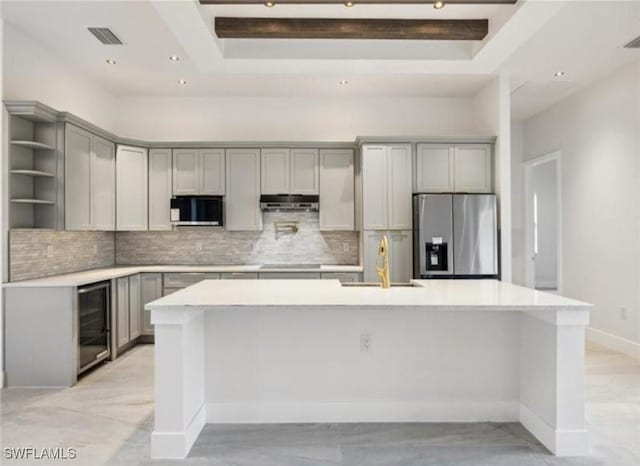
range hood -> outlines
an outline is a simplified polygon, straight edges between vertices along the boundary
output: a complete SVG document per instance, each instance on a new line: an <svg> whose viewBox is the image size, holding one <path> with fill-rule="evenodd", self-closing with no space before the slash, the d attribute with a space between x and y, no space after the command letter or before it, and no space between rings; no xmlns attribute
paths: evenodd
<svg viewBox="0 0 640 466"><path fill-rule="evenodd" d="M319 212L319 195L280 194L275 195L261 195L260 200L260 209L265 212Z"/></svg>

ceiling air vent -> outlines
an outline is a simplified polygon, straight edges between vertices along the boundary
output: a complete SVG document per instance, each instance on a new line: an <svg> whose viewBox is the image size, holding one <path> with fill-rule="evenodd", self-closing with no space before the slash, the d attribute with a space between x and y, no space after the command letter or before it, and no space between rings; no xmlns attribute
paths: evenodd
<svg viewBox="0 0 640 466"><path fill-rule="evenodd" d="M88 27L89 32L91 32L102 44L107 45L122 45L123 43L122 41L113 31L106 27Z"/></svg>
<svg viewBox="0 0 640 466"><path fill-rule="evenodd" d="M640 48L640 36L637 37L628 43L623 47L627 48Z"/></svg>

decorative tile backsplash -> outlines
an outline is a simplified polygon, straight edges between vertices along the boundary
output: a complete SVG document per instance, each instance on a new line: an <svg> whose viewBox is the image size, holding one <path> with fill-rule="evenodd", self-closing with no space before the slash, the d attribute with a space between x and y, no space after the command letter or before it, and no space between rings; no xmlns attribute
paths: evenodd
<svg viewBox="0 0 640 466"><path fill-rule="evenodd" d="M9 280L14 281L61 274L114 265L115 255L115 236L113 232L79 232L33 229L18 229L9 231Z"/></svg>
<svg viewBox="0 0 640 466"><path fill-rule="evenodd" d="M202 264L304 264L311 263L353 265L358 265L358 233L348 231L320 232L318 213L263 213L264 230L259 232L228 232L221 228L211 227L180 227L172 231L158 232L116 232L116 263L120 265L164 264L181 264L185 265ZM298 232L275 232L274 220L294 220L299 222Z"/></svg>

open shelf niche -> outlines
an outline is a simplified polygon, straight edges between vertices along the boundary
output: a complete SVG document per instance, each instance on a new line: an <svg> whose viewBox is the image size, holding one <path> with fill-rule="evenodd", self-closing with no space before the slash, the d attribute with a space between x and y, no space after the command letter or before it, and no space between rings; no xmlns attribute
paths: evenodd
<svg viewBox="0 0 640 466"><path fill-rule="evenodd" d="M34 107L32 112L21 107L17 112L7 103L8 119L7 134L8 164L5 168L8 172L9 228L34 228L55 229L60 228L61 170L61 137L56 115L52 112Z"/></svg>

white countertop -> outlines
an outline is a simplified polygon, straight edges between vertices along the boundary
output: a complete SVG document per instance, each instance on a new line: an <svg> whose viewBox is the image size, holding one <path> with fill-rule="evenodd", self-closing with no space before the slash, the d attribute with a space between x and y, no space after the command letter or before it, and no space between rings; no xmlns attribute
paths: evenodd
<svg viewBox="0 0 640 466"><path fill-rule="evenodd" d="M153 310L176 310L200 308L207 309L237 307L270 308L305 307L309 308L320 307L338 308L342 307L371 308L387 307L402 308L428 307L429 309L490 310L588 310L589 304L495 280L414 280L415 287L393 287L389 289L374 287L342 286L338 280L254 281L242 280L226 281L206 280L148 304L145 308Z"/></svg>
<svg viewBox="0 0 640 466"><path fill-rule="evenodd" d="M144 272L181 273L206 273L239 272L265 273L269 272L288 273L300 272L317 273L331 273L362 272L362 266L344 265L322 265L318 268L270 268L259 265L218 265L214 266L196 265L156 265L120 266L96 269L73 273L20 281L5 283L3 287L74 287Z"/></svg>

